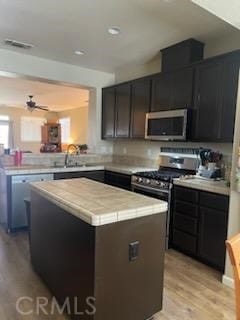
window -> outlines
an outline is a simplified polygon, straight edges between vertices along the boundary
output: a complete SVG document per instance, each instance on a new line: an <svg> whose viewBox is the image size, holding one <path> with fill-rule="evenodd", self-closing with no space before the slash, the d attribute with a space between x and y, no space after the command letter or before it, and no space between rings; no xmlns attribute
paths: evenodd
<svg viewBox="0 0 240 320"><path fill-rule="evenodd" d="M41 142L41 130L42 124L43 126L46 121L45 118L29 117L21 117L21 141L26 142Z"/></svg>
<svg viewBox="0 0 240 320"><path fill-rule="evenodd" d="M0 120L9 121L9 116L4 115L0 115Z"/></svg>
<svg viewBox="0 0 240 320"><path fill-rule="evenodd" d="M4 144L4 148L9 148L9 118L8 116L4 116L0 115L0 144Z"/></svg>
<svg viewBox="0 0 240 320"><path fill-rule="evenodd" d="M70 117L66 117L68 118L63 118L59 119L59 123L61 124L61 137L62 143L70 143L71 139L71 122Z"/></svg>

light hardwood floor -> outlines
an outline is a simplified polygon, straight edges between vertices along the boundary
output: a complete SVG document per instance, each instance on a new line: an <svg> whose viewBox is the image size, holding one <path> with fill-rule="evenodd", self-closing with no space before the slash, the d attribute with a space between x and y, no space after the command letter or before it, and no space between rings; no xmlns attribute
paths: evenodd
<svg viewBox="0 0 240 320"><path fill-rule="evenodd" d="M219 273L173 250L169 250L166 255L165 266L164 306L162 311L154 317L154 320L235 320L234 305L234 294L232 289L228 288L221 284ZM53 316L45 315L41 312L39 316L35 314L24 316L17 313L15 305L18 298L22 296L29 296L34 299L39 296L51 298L49 291L32 269L29 260L28 238L26 233L20 233L12 235L8 235L0 228L0 320L37 320L48 319L57 320L70 319L66 316L57 315ZM30 307L34 307L34 303L28 303L21 305L26 312Z"/></svg>

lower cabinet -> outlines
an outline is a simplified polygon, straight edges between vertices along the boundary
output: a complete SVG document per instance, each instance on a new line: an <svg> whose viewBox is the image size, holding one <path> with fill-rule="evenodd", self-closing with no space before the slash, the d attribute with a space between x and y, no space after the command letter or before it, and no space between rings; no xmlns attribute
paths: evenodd
<svg viewBox="0 0 240 320"><path fill-rule="evenodd" d="M55 173L54 176L54 180L67 179L81 178L83 177L97 181L111 185L128 190L131 190L131 175L123 174L110 171L98 170L100 171L87 171L67 172L63 172Z"/></svg>
<svg viewBox="0 0 240 320"><path fill-rule="evenodd" d="M63 172L55 173L54 176L54 180L67 179L71 179L84 177L90 179L101 182L104 182L104 171L102 170L98 171L87 171L69 172Z"/></svg>
<svg viewBox="0 0 240 320"><path fill-rule="evenodd" d="M131 190L131 175L123 174L110 171L105 171L105 183L110 185L122 188L127 190Z"/></svg>
<svg viewBox="0 0 240 320"><path fill-rule="evenodd" d="M199 232L198 253L201 258L214 265L219 267L224 268L225 260L225 242L227 235L227 231L228 213L223 211L211 209L210 208L200 207L199 212Z"/></svg>
<svg viewBox="0 0 240 320"><path fill-rule="evenodd" d="M173 247L202 261L221 271L224 271L225 261L225 242L227 235L229 196L227 196L211 193L183 187L174 186L173 207L171 218L172 220L171 224L172 228L171 233L172 245Z"/></svg>

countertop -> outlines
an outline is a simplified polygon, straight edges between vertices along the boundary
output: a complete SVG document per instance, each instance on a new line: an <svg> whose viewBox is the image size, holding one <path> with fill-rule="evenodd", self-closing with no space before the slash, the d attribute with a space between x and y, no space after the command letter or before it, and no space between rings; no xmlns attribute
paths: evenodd
<svg viewBox="0 0 240 320"><path fill-rule="evenodd" d="M133 219L155 214L163 213L167 211L167 202L144 196L139 194L124 190L84 178L75 179L40 182L31 183L31 188L66 211L94 226L99 226L126 220Z"/></svg>
<svg viewBox="0 0 240 320"><path fill-rule="evenodd" d="M49 173L66 172L74 172L87 171L106 170L131 175L137 172L144 171L149 171L156 170L156 168L151 168L140 166L125 165L116 163L101 163L97 164L88 164L81 166L68 167L58 166L35 166L31 165L13 166L5 166L3 169L6 175L13 175L36 174Z"/></svg>
<svg viewBox="0 0 240 320"><path fill-rule="evenodd" d="M177 185L181 186L210 192L225 195L229 195L230 193L230 188L226 186L226 181L220 180L222 181L213 181L205 180L197 177L195 178L188 179L184 179L178 178L179 179L174 179L174 184Z"/></svg>

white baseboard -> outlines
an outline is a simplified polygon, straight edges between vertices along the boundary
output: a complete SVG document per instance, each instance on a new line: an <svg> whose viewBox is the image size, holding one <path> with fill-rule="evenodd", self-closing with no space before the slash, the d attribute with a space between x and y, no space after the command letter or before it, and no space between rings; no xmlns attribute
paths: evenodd
<svg viewBox="0 0 240 320"><path fill-rule="evenodd" d="M234 289L234 280L231 278L225 275L223 275L222 279L222 283L227 286Z"/></svg>

